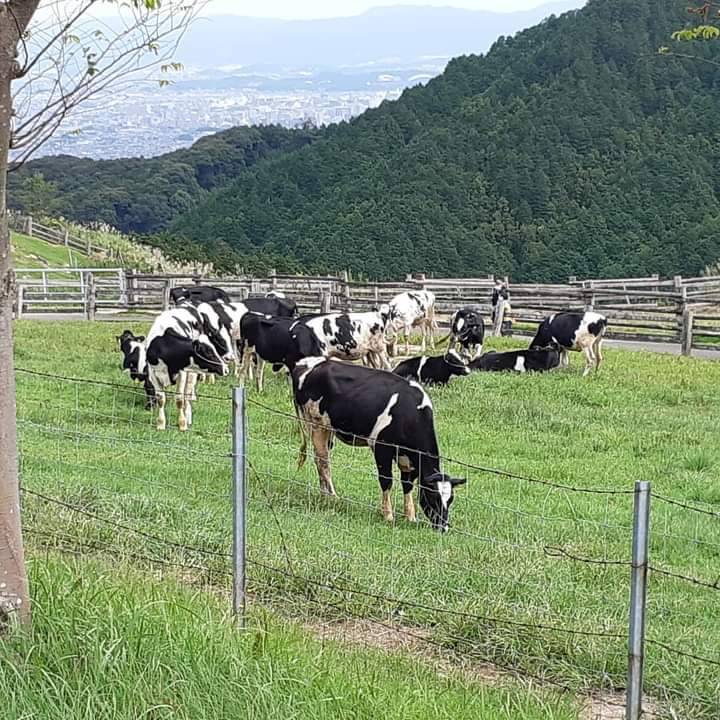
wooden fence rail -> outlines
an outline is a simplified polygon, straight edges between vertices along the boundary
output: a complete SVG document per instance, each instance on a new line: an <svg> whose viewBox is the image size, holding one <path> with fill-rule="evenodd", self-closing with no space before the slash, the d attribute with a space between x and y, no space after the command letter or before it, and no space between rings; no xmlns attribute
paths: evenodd
<svg viewBox="0 0 720 720"><path fill-rule="evenodd" d="M145 323L154 314L168 307L172 287L202 283L221 287L236 301L252 296L263 296L271 290L282 291L297 301L301 314L322 311L365 311L387 302L397 293L410 289L429 289L436 294L436 313L442 333L447 332L452 314L461 305L478 304L489 321L493 283L490 278L439 280L417 277L394 283L361 282L347 277L285 275L271 272L267 277L205 277L195 274L150 274L115 268L48 268L44 269L17 269L17 317L77 315L90 319L128 320L142 316ZM609 337L649 342L660 341L680 344L685 355L694 349L720 349L720 277L661 280L654 276L640 279L580 281L573 279L567 284L510 284L512 310L508 317L518 332L532 332L537 323L549 314L563 310L595 309L610 316Z"/></svg>

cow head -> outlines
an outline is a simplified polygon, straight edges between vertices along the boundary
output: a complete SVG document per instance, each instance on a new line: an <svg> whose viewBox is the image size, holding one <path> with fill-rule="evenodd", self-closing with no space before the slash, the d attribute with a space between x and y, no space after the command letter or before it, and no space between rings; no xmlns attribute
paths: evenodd
<svg viewBox="0 0 720 720"><path fill-rule="evenodd" d="M198 338L192 341L193 360L198 369L217 375L226 376L229 372L227 364L223 360L212 341L205 335L200 335Z"/></svg>
<svg viewBox="0 0 720 720"><path fill-rule="evenodd" d="M450 374L459 376L468 375L470 374L470 369L465 361L457 351L453 350L449 350L444 357L444 360L449 369Z"/></svg>
<svg viewBox="0 0 720 720"><path fill-rule="evenodd" d="M449 509L454 499L454 487L464 484L467 480L460 478L453 478L437 470L433 474L421 479L419 489L419 502L423 511L434 529L444 533L449 530Z"/></svg>
<svg viewBox="0 0 720 720"><path fill-rule="evenodd" d="M123 360L122 369L130 374L131 379L136 381L143 380L145 376L145 348L144 344L145 336L136 336L129 330L125 330L121 335L116 337L121 351L123 355Z"/></svg>
<svg viewBox="0 0 720 720"><path fill-rule="evenodd" d="M224 326L214 327L207 317L203 316L203 333L215 347L218 353L222 358L224 362L229 362L235 360L235 355L233 347L233 341L228 331Z"/></svg>

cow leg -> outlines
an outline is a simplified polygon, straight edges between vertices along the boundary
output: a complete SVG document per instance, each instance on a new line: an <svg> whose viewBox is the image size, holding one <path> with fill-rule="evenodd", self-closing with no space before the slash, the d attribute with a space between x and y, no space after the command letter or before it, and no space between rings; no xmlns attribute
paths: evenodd
<svg viewBox="0 0 720 720"><path fill-rule="evenodd" d="M430 345L431 349L435 350L435 336L432 318L426 322L426 326Z"/></svg>
<svg viewBox="0 0 720 720"><path fill-rule="evenodd" d="M165 411L166 395L163 389L156 392L157 403L158 411L158 415L156 427L159 430L166 430L166 415Z"/></svg>
<svg viewBox="0 0 720 720"><path fill-rule="evenodd" d="M401 479L404 496L404 513L406 518L409 522L416 523L416 516L413 495L414 483L412 474L409 472L401 472Z"/></svg>
<svg viewBox="0 0 720 720"><path fill-rule="evenodd" d="M256 377L256 386L259 393L262 393L263 391L264 374L265 362L262 358L258 357L258 363Z"/></svg>
<svg viewBox="0 0 720 720"><path fill-rule="evenodd" d="M568 350L562 348L561 353L561 364L560 362L561 367L567 369L569 366L569 354Z"/></svg>
<svg viewBox="0 0 720 720"><path fill-rule="evenodd" d="M410 338L412 330L412 326L404 325L405 349L405 355L408 356L410 355ZM423 351L424 349L424 341L423 343Z"/></svg>
<svg viewBox="0 0 720 720"><path fill-rule="evenodd" d="M393 522L394 518L391 495L393 480L392 470L393 454L392 448L383 446L379 447L375 447L375 459L378 472L378 478L382 493L381 507L383 516L386 521Z"/></svg>
<svg viewBox="0 0 720 720"><path fill-rule="evenodd" d="M597 338L594 346L594 350L596 359L596 369L599 369L603 361L602 349L603 337L601 336Z"/></svg>
<svg viewBox="0 0 720 720"><path fill-rule="evenodd" d="M320 480L320 488L321 494L332 496L336 495L331 476L329 464L329 453L332 433L329 429L318 427L313 427L311 433L316 465Z"/></svg>
<svg viewBox="0 0 720 720"><path fill-rule="evenodd" d="M178 413L178 424L179 430L185 432L188 428L187 419L185 413L185 406L186 400L185 398L188 379L188 373L184 371L181 371L177 380L176 393L176 406Z"/></svg>
<svg viewBox="0 0 720 720"><path fill-rule="evenodd" d="M186 420L188 427L192 425L192 402L197 399L196 392L195 392L198 379L196 373L189 373L186 385L185 400L184 411L185 409ZM214 375L209 376L214 378Z"/></svg>
<svg viewBox="0 0 720 720"><path fill-rule="evenodd" d="M592 345L589 345L583 348L586 360L586 364L585 369L583 373L583 377L586 377L591 371L595 365L596 361Z"/></svg>

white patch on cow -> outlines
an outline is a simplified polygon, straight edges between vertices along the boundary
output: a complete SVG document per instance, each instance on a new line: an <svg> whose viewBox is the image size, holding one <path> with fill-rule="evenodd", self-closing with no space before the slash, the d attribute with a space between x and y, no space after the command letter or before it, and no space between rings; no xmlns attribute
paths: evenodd
<svg viewBox="0 0 720 720"><path fill-rule="evenodd" d="M446 353L446 356L452 359L455 363L455 364L464 366L465 364L464 360L458 352L452 349Z"/></svg>
<svg viewBox="0 0 720 720"><path fill-rule="evenodd" d="M589 326L606 320L605 316L596 312L588 311L583 314L581 322L574 335L572 350L584 351L587 348L592 346L597 341L597 336L590 332Z"/></svg>
<svg viewBox="0 0 720 720"><path fill-rule="evenodd" d="M399 393L394 393L391 397L387 405L381 414L377 419L368 437L368 444L373 450L380 433L392 423L392 417L390 413L391 410L397 402L399 397Z"/></svg>
<svg viewBox="0 0 720 720"><path fill-rule="evenodd" d="M417 407L418 411L426 407L432 409L432 403L427 393L421 385L415 381L410 380L409 384L415 388L421 393L423 398L421 402Z"/></svg>
<svg viewBox="0 0 720 720"><path fill-rule="evenodd" d="M465 323L464 317L463 319L462 317L457 320L456 327L457 332L459 333L462 329Z"/></svg>
<svg viewBox="0 0 720 720"><path fill-rule="evenodd" d="M271 290L273 291L269 291L266 295L267 298L278 298L282 299L286 298L286 297L285 293L275 290Z"/></svg>
<svg viewBox="0 0 720 720"><path fill-rule="evenodd" d="M442 503L443 508L447 509L449 501L452 496L452 484L448 481L437 481L437 490L440 496Z"/></svg>
<svg viewBox="0 0 720 720"><path fill-rule="evenodd" d="M419 362L417 374L417 378L421 381L422 377L422 371L424 366L427 362L428 358L424 356L422 357L421 357Z"/></svg>
<svg viewBox="0 0 720 720"><path fill-rule="evenodd" d="M310 357L300 360L297 364L298 366L306 369L299 378L298 383L298 390L302 389L305 380L315 367L325 362L327 358L321 357Z"/></svg>
<svg viewBox="0 0 720 720"><path fill-rule="evenodd" d="M524 356L518 356L515 363L514 370L522 373L526 372L526 368L525 364L526 360Z"/></svg>

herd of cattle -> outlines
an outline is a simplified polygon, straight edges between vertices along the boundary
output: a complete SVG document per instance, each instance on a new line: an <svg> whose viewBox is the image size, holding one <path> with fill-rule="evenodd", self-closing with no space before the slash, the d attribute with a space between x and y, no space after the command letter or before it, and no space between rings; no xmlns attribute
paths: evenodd
<svg viewBox="0 0 720 720"><path fill-rule="evenodd" d="M172 308L157 316L146 336L136 336L128 329L118 338L125 371L144 385L148 408L158 407L157 429L166 428L166 388L175 385L179 428L186 431L192 422L192 408L198 376L228 375L231 363L240 379L255 376L258 390L262 391L264 365L269 364L277 371L286 368L291 377L295 409L303 431L302 462L305 458L309 433L323 494L335 495L328 456L335 436L349 445L369 447L374 455L382 494L382 513L387 520L394 519L390 497L394 463L400 469L405 515L411 522L416 519L411 490L418 483L418 500L433 528L447 532L454 487L463 482L442 472L431 401L423 385L448 383L452 377L483 371L541 372L568 365L568 351L583 351L586 359L585 374L600 366L607 319L596 312L562 312L545 318L527 350L482 353L486 329L479 306L466 306L453 313L447 351L435 357L420 355L391 366L402 335L408 355L410 333L419 329L422 334L422 352L436 344L435 296L427 291L405 292L370 312L322 314L299 316L296 304L279 292L234 303L220 288L198 286L171 290ZM509 307L507 288L498 285L492 296L493 317L503 303Z"/></svg>

